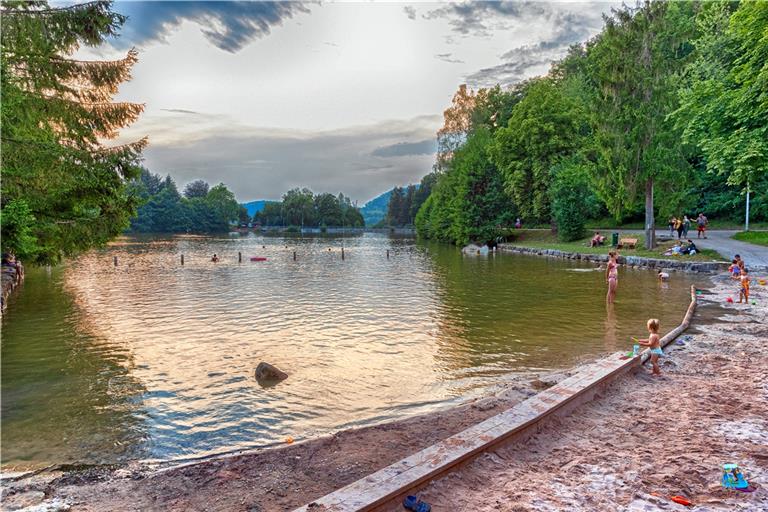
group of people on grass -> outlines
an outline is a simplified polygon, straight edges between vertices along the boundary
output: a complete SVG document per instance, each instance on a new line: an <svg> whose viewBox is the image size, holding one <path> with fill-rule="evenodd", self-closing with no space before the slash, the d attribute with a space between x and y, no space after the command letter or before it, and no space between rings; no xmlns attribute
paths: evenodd
<svg viewBox="0 0 768 512"><path fill-rule="evenodd" d="M664 256L687 255L694 255L698 253L699 249L691 239L687 239L685 244L678 240L675 245L663 253Z"/></svg>
<svg viewBox="0 0 768 512"><path fill-rule="evenodd" d="M670 236L674 237L676 232L678 240L685 238L687 238L692 222L686 214L682 218L678 217L670 217L668 224ZM708 219L703 213L699 213L695 220L697 228L697 238L707 238L706 231L708 224Z"/></svg>

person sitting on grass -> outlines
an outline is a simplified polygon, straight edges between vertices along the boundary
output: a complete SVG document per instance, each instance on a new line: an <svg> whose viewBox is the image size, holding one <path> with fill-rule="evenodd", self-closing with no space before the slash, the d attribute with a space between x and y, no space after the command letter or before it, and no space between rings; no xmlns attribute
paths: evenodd
<svg viewBox="0 0 768 512"><path fill-rule="evenodd" d="M681 248L680 254L687 255L694 255L698 252L698 248L697 247L692 241L693 240L688 239L686 245Z"/></svg>
<svg viewBox="0 0 768 512"><path fill-rule="evenodd" d="M650 358L653 368L653 375L657 376L661 374L658 362L663 353L660 343L659 331L660 323L658 319L649 319L647 322L647 328L649 332L649 336L648 339L632 339L637 343L642 346L650 347Z"/></svg>
<svg viewBox="0 0 768 512"><path fill-rule="evenodd" d="M604 245L606 238L606 237L601 235L600 233L596 231L590 242L590 247L596 247L602 245Z"/></svg>
<svg viewBox="0 0 768 512"><path fill-rule="evenodd" d="M664 256L668 256L679 255L682 253L682 243L678 240L672 247L663 253Z"/></svg>

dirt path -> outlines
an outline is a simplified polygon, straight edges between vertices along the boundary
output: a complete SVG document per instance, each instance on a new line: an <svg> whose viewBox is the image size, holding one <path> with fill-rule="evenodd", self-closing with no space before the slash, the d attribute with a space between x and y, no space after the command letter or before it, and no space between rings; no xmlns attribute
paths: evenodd
<svg viewBox="0 0 768 512"><path fill-rule="evenodd" d="M431 484L418 494L438 511L522 511L768 510L768 322L768 287L756 287L758 306L725 305L725 297L732 294L733 283L719 278L713 294L704 299L713 303L700 309L694 324L704 315L716 313L721 321L693 330L688 344L674 347L663 362L663 378L653 378L644 371L621 381L603 398L589 404L567 418L549 426L527 442L481 456L465 468ZM735 462L745 469L749 480L760 488L752 494L724 490L719 483L722 463ZM663 496L684 495L697 506L690 508L675 504Z"/></svg>

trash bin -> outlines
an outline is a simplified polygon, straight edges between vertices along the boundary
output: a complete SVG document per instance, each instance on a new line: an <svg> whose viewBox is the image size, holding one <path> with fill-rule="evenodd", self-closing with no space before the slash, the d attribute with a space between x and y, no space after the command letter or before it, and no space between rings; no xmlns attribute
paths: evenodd
<svg viewBox="0 0 768 512"><path fill-rule="evenodd" d="M613 233L612 234L612 241L611 245L614 247L617 247L619 242L619 233L615 232Z"/></svg>

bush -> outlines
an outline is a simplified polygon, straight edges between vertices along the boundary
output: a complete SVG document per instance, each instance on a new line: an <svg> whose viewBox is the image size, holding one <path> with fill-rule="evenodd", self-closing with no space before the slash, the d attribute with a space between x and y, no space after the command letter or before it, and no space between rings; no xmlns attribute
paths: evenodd
<svg viewBox="0 0 768 512"><path fill-rule="evenodd" d="M596 198L591 190L589 179L589 170L587 165L576 160L567 160L553 167L553 179L550 185L549 193L551 201L552 213L556 223L559 240L565 242L577 240L584 237L584 228L586 220L595 208L597 203Z"/></svg>
<svg viewBox="0 0 768 512"><path fill-rule="evenodd" d="M37 252L37 240L32 231L35 222L35 218L25 200L21 199L14 199L4 206L0 214L0 223L2 226L2 251L14 254L21 259L31 257Z"/></svg>

